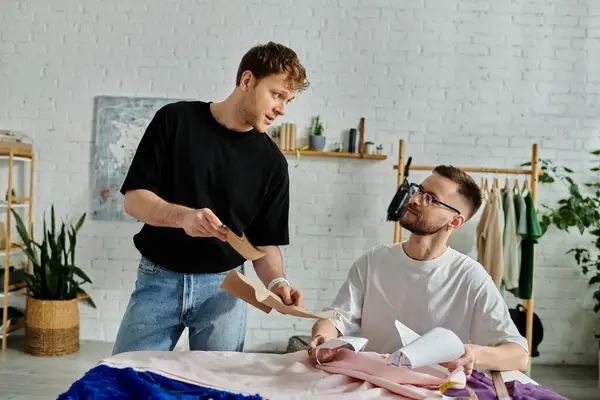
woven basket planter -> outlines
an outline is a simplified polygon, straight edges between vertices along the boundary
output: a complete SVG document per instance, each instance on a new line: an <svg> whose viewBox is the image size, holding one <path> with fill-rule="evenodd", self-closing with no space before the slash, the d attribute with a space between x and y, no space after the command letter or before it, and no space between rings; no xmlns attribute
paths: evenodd
<svg viewBox="0 0 600 400"><path fill-rule="evenodd" d="M71 300L40 300L27 297L25 332L25 353L37 356L58 356L70 354L79 351L80 347L79 339L80 327L80 321L78 303L79 298Z"/></svg>

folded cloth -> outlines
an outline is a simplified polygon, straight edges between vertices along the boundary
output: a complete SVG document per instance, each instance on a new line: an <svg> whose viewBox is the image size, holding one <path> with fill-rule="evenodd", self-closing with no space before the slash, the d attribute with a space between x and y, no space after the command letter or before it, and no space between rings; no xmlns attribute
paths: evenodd
<svg viewBox="0 0 600 400"><path fill-rule="evenodd" d="M363 380L402 396L412 399L441 398L440 387L446 383L453 382L455 387L464 388L466 381L464 370L460 368L448 374L441 369L431 367L411 368L403 366L394 366L388 365L385 359L375 352L356 352L346 349L341 349L336 352L334 360L326 363L318 364L316 368L332 373L344 375Z"/></svg>
<svg viewBox="0 0 600 400"><path fill-rule="evenodd" d="M61 394L57 400L77 400L81 399L92 400L150 399L163 400L201 400L205 399L220 400L262 400L261 395L245 395L217 389L209 388L173 379L151 372L143 372L137 371L132 368L114 368L103 364L91 369L80 379L71 385L68 391Z"/></svg>
<svg viewBox="0 0 600 400"><path fill-rule="evenodd" d="M516 381L510 381L505 383L509 394L513 400L565 400L567 399L554 392L548 387L531 383L523 383ZM493 382L491 378L479 371L474 371L467 382L466 386L473 390L480 400L497 400L497 395ZM468 396L466 389L449 389L443 394L450 397L459 397Z"/></svg>

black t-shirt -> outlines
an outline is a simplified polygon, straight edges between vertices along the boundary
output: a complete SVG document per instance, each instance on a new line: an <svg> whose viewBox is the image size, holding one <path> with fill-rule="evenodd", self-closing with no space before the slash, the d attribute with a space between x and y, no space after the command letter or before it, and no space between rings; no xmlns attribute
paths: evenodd
<svg viewBox="0 0 600 400"><path fill-rule="evenodd" d="M121 189L122 194L134 189L146 189L153 192L165 201L197 209L208 208L228 227L240 236L243 231L254 246L289 245L289 180L287 160L269 136L254 129L247 132L234 132L220 125L211 113L209 103L197 101L182 101L167 105L158 110L146 130L139 144ZM227 243L217 238L193 238L182 229L150 226L146 223L134 237L134 244L141 254L150 260L170 270L187 273L211 273L228 271L242 264L245 259Z"/></svg>

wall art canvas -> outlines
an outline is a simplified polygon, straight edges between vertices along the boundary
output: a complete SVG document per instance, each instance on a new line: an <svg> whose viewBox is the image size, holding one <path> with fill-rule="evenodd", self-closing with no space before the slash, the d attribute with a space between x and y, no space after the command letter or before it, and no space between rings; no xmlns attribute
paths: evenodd
<svg viewBox="0 0 600 400"><path fill-rule="evenodd" d="M95 175L92 199L92 218L96 220L113 220L136 221L126 213L123 206L123 196L119 191L126 175L138 145L148 125L154 116L157 110L167 104L179 101L179 99L99 96L95 98L94 117L94 134L95 138L94 159L95 164L94 169Z"/></svg>

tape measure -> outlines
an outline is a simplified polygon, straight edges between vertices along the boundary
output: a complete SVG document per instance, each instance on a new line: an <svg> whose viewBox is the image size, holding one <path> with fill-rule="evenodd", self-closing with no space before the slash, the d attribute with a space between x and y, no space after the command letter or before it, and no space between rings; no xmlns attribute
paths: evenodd
<svg viewBox="0 0 600 400"><path fill-rule="evenodd" d="M449 398L459 400L478 400L478 398L476 394L472 389L467 386L463 387L460 383L451 381L448 381L440 386L439 390L441 394L444 394L447 390L452 388L456 386L458 390L459 389L465 389L469 392L469 397L452 397L446 396Z"/></svg>

